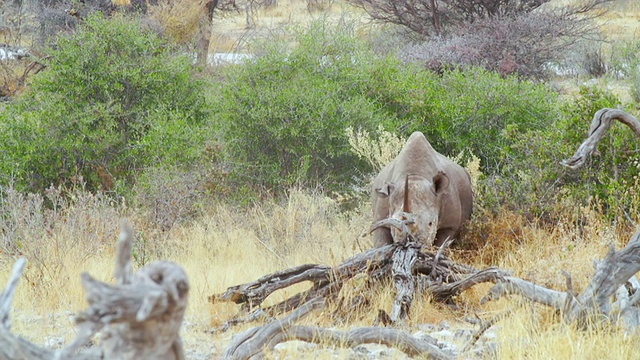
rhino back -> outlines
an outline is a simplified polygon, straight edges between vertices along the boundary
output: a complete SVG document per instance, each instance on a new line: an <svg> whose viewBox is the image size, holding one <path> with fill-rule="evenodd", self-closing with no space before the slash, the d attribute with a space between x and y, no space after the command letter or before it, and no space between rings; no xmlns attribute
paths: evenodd
<svg viewBox="0 0 640 360"><path fill-rule="evenodd" d="M414 132L407 141L400 153L393 162L394 164L392 175L392 179L386 180L392 182L403 181L405 176L409 174L419 175L430 179L442 170L442 163L441 158L444 157L434 149L423 134L419 132Z"/></svg>

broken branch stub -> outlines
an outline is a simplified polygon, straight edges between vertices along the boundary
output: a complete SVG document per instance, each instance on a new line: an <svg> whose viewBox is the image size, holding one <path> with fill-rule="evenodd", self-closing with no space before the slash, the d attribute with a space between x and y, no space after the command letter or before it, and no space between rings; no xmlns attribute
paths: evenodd
<svg viewBox="0 0 640 360"><path fill-rule="evenodd" d="M0 359L40 360L59 359L81 360L98 359L144 359L181 360L185 359L179 332L187 305L189 286L186 274L180 266L172 262L160 261L149 264L131 275L131 257L130 253L133 231L129 225L123 221L116 262L117 285L111 285L97 280L85 273L80 276L89 306L88 310L80 313L76 318L77 330L76 340L63 349L56 351L35 345L12 334L9 329L7 315L18 278L24 264L23 260L17 261L10 283L0 299L1 303L0 310L3 320L0 330ZM99 331L103 332L99 347L79 350Z"/></svg>

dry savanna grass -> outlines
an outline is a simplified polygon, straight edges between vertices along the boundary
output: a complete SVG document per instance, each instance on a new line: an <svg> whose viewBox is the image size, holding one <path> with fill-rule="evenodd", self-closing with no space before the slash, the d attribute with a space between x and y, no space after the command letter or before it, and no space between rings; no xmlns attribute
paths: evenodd
<svg viewBox="0 0 640 360"><path fill-rule="evenodd" d="M85 270L103 281L113 281L112 275L118 216L129 215L139 233L138 240L149 235L148 245L161 247L150 259L163 258L182 264L190 277L191 289L184 337L187 348L200 346L218 356L230 340L231 335L256 324L241 325L226 333L206 334L204 330L216 327L234 315L238 309L235 304L209 304L208 295L224 291L227 287L254 280L268 273L306 263L338 264L348 257L371 246L370 240L361 236L369 225L367 204L349 213L338 212L336 202L326 197L301 191L291 191L287 201L266 203L245 209L238 209L222 204L212 206L205 217L174 228L166 234L155 235L125 206L90 197L79 203L66 204L53 223L39 222L36 212L31 212L32 219L22 214L23 225L46 224L44 228L25 229L24 234L37 237L25 239L24 255L30 260L14 300L13 331L39 344L52 336L66 343L74 337L72 313L83 309L85 305L78 275ZM452 256L479 268L494 266L512 270L515 275L558 290L564 290L565 280L560 271L566 269L572 276L577 292L585 286L592 272L592 260L603 257L611 243L619 249L629 239L632 229L617 229L603 220L598 209L583 209L585 222L580 225L560 222L554 227L543 227L529 222L517 215L504 213L494 220L487 234L487 242L473 253L454 251ZM562 324L551 310L514 297L483 305L479 303L489 286L481 285L458 297L458 311L431 302L428 296L418 295L414 302L407 330L414 332L424 323L438 324L445 320L453 326L470 326L460 321L466 316L477 316L487 319L504 312L509 314L496 325L499 346L498 359L560 359L605 358L629 359L640 349L640 345L619 329L609 328L593 331L581 331ZM393 298L393 286L379 288L372 298L372 305L358 313L343 314L339 320L329 315L340 308L337 303L303 321L308 324L342 328L371 325L379 308L390 311ZM364 279L356 277L342 290L341 297L347 300L359 293ZM286 346L287 358L304 358L319 348L300 346L298 351ZM273 293L266 303L278 302L306 287ZM4 253L0 281L5 282L12 265L12 259Z"/></svg>
<svg viewBox="0 0 640 360"><path fill-rule="evenodd" d="M16 256L27 256L28 264L17 291L11 315L12 331L38 344L54 339L49 345L60 346L74 339L73 314L86 307L79 275L86 271L100 280L113 281L113 264L119 217L129 217L138 233L135 256L138 265L157 259L167 259L181 264L189 276L191 288L188 312L183 334L186 349L197 348L217 359L234 335L256 323L239 326L226 333L207 334L205 330L216 327L236 314L238 307L233 304L209 304L207 297L228 287L254 280L268 273L306 263L337 264L372 245L370 239L362 236L370 224L369 204L363 199L355 210L346 213L338 211L340 205L326 196L293 189L285 201L271 201L241 209L222 203L211 205L204 216L164 232L155 229L138 210L100 196L77 192L66 203L54 190L48 208L35 198L14 194L2 201L0 265L0 284L5 284ZM605 220L597 206L571 210L584 220L576 223L574 213L554 224L540 224L506 210L494 217L477 216L468 236L475 237L476 249L452 252L453 259L481 268L495 266L513 271L514 275L557 290L565 290L564 270L571 274L575 290L582 290L593 272L592 261L604 257L611 243L617 248L624 246L635 229L613 225ZM420 324L446 321L454 326L470 326L460 321L466 316L478 316L485 320L504 312L508 315L496 324L498 359L635 359L640 350L637 336L612 327L583 331L563 324L554 312L540 305L533 305L515 296L495 302L479 305L490 285L480 285L457 298L458 310L430 302L428 296L416 295L406 330L416 332ZM212 52L238 50L249 33L308 21L315 16L353 16L353 11L337 0L328 9L310 12L305 1L280 1L278 7L257 10L256 29L247 29L244 13L216 19L212 34ZM358 313L344 314L341 322L328 315L340 306L332 303L327 310L310 316L305 323L345 329L372 324L377 309L390 310L393 297L393 286L385 286L374 294L371 307ZM640 7L633 1L621 1L612 6L603 29L606 34L623 39L636 36ZM301 344L272 355L281 358L334 358L334 352L321 352L322 347L306 347ZM363 279L357 276L344 287L340 295L344 300L359 294ZM307 286L303 283L299 288L273 293L266 304L276 303ZM352 354L344 350L338 358L347 358ZM393 149L384 149L386 154L393 154Z"/></svg>

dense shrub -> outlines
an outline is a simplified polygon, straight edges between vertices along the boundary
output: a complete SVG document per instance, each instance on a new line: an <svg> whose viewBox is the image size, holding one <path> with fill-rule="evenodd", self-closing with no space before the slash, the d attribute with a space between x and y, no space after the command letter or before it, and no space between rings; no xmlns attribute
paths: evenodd
<svg viewBox="0 0 640 360"><path fill-rule="evenodd" d="M482 158L483 170L492 173L499 171L505 158L510 156L513 139L504 136L504 131L523 132L548 127L558 116L557 95L542 85L507 77L477 68L449 71L437 74L418 66L406 65L396 58L378 58L350 33L342 29L328 29L322 24L316 24L308 30L297 34L296 45L290 52L278 47L283 41L271 41L272 46L253 62L230 70L218 91L216 119L220 120L236 181L254 188L280 191L294 185L340 189L353 183L354 178L371 171L370 166L350 153L345 128L371 130L382 124L386 130L405 136L416 130L424 132L437 150L453 157L465 149Z"/></svg>
<svg viewBox="0 0 640 360"><path fill-rule="evenodd" d="M140 170L149 165L176 164L190 164L192 160L199 157L204 135L199 129L207 117L202 84L192 76L190 61L185 57L176 56L167 44L132 18L122 17L106 19L99 15L91 15L74 35L59 40L57 48L51 51L51 59L46 70L36 78L28 91L15 103L10 105L0 118L0 146L2 153L0 168L5 182L13 178L17 188L40 192L51 184L85 181L88 190L103 189L111 190L119 184L131 184Z"/></svg>
<svg viewBox="0 0 640 360"><path fill-rule="evenodd" d="M486 207L498 211L504 206L541 218L552 218L569 210L577 217L581 217L579 204L583 206L597 204L610 218L619 217L626 219L635 217L633 210L640 206L637 186L640 170L638 166L638 141L627 127L616 123L598 147L599 154L589 158L584 166L574 171L559 164L561 160L569 158L586 138L588 129L595 113L602 108L619 106L620 101L614 94L595 88L582 87L578 96L566 101L558 118L547 127L524 133L512 132L505 134L513 140L513 155L507 159L501 175L489 175L483 182L486 203Z"/></svg>
<svg viewBox="0 0 640 360"><path fill-rule="evenodd" d="M479 66L505 74L516 74L527 77L542 78L546 77L549 64L564 60L567 56L569 48L581 39L595 40L599 32L591 21L601 14L601 5L611 0L587 0L559 6L543 6L549 0L448 0L434 1L396 0L348 0L352 4L362 7L372 19L385 23L390 23L406 29L415 36L422 37L415 45L409 38L404 41L409 44L401 51L406 60L420 63L432 69L461 66Z"/></svg>
<svg viewBox="0 0 640 360"><path fill-rule="evenodd" d="M596 31L589 32L588 26L568 15L543 12L537 12L524 15L514 16L491 17L477 21L460 25L447 36L429 38L427 41L417 44L407 44L401 51L401 56L405 61L418 63L435 70L448 67L465 66L478 66L506 75L516 74L523 77L540 79L549 77L549 64L558 62L567 58L568 50L578 39L588 38L592 44Z"/></svg>
<svg viewBox="0 0 640 360"><path fill-rule="evenodd" d="M496 73L477 68L462 70L445 71L441 76L424 70L399 67L398 71L387 78L381 75L375 78L376 88L371 91L384 106L387 111L395 116L388 119L386 123L389 130L407 135L416 130L422 131L437 150L452 157L465 150L469 150L481 159L483 171L490 174L498 173L509 158L515 155L512 148L514 141L507 133L526 133L533 130L546 128L559 117L558 98L555 92L540 84L520 80L515 77L502 77Z"/></svg>
<svg viewBox="0 0 640 360"><path fill-rule="evenodd" d="M638 190L635 183L640 173L638 165L640 141L628 127L619 123L615 122L604 139L598 144L598 153L588 159L587 163L581 168L571 172L565 183L574 191L580 191L599 199L609 214L615 216L621 215L632 207L640 204L634 204ZM587 131L595 113L602 108L617 108L622 104L621 100L612 93L598 88L582 87L579 96L574 100L568 103L564 111L565 117L562 123L563 127L561 132L564 142L574 144L574 148L564 158L570 157L587 135ZM635 191L634 195L627 192L630 188ZM633 109L625 109L633 114Z"/></svg>
<svg viewBox="0 0 640 360"><path fill-rule="evenodd" d="M372 80L374 68L385 66L384 62L376 60L373 54L358 41L350 29L338 26L333 28L327 23L315 23L310 28L295 32L295 44L283 46L284 39L273 39L258 50L262 56L244 66L232 68L218 91L216 120L220 121L230 159L232 177L238 184L259 192L281 193L293 185L333 190L347 187L358 173L358 169L366 169L367 165L350 152L345 130L349 126L357 128L362 127L371 129L386 118L375 101L367 97L365 85Z"/></svg>

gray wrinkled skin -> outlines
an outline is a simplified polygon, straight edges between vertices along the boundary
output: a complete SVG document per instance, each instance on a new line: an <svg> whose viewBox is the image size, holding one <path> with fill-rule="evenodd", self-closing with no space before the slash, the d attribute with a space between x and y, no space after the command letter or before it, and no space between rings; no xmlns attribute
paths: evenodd
<svg viewBox="0 0 640 360"><path fill-rule="evenodd" d="M448 238L456 238L464 223L470 218L472 209L472 187L470 178L466 170L433 149L429 142L421 132L414 132L407 141L400 153L395 159L385 166L374 180L372 188L373 222L389 218L404 220L406 210L416 220L410 227L414 235L426 246L434 245L439 246ZM378 247L398 241L399 231L386 228L379 228L373 232L374 246ZM407 209L405 205L405 182L408 178L409 193Z"/></svg>

